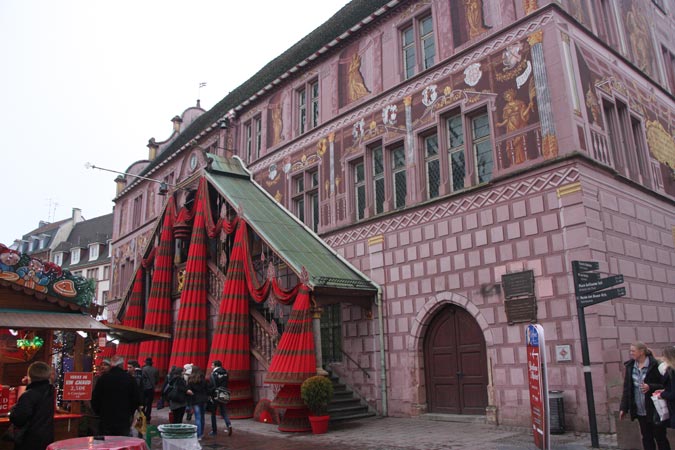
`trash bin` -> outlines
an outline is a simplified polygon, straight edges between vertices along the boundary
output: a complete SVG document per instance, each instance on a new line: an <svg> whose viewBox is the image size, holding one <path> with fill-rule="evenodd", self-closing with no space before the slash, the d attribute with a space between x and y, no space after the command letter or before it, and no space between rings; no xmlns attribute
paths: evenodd
<svg viewBox="0 0 675 450"><path fill-rule="evenodd" d="M201 450L201 446L197 438L197 426L190 424L184 424L164 424L157 427L162 438L163 450Z"/></svg>
<svg viewBox="0 0 675 450"><path fill-rule="evenodd" d="M549 393L549 412L550 434L561 434L565 433L564 401L563 395L563 391L557 390L551 390Z"/></svg>

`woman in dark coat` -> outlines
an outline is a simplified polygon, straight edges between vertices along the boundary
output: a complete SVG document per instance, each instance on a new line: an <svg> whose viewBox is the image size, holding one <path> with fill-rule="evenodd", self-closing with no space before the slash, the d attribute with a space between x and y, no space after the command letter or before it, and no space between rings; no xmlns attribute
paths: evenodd
<svg viewBox="0 0 675 450"><path fill-rule="evenodd" d="M54 441L54 390L50 382L51 367L43 362L34 362L29 367L27 373L28 385L25 392L18 400L10 412L9 420L17 430L21 429L22 438L20 442L15 442L15 450L43 450Z"/></svg>
<svg viewBox="0 0 675 450"><path fill-rule="evenodd" d="M625 363L625 376L619 416L621 421L628 412L632 421L637 418L640 428L644 450L660 450L671 450L666 434L666 426L653 423L655 408L650 396L656 391L663 389L662 378L658 368L659 363L643 342L635 342L630 347L630 353L631 359Z"/></svg>
<svg viewBox="0 0 675 450"><path fill-rule="evenodd" d="M188 388L187 392L188 396L188 401L192 406L195 418L195 422L197 426L197 434L199 440L203 437L205 421L206 405L209 399L209 391L207 383L205 379L204 372L200 368L193 365L191 373L188 380Z"/></svg>
<svg viewBox="0 0 675 450"><path fill-rule="evenodd" d="M664 383L664 390L659 392L661 398L666 400L670 417L668 423L668 427L675 428L675 346L668 346L663 351L663 361L662 366L666 369L662 372Z"/></svg>
<svg viewBox="0 0 675 450"><path fill-rule="evenodd" d="M165 397L165 401L168 401L172 419L170 423L175 424L182 423L186 408L187 402L186 394L187 388L187 384L183 376L183 371L178 367L173 367L169 374L167 384L163 393Z"/></svg>

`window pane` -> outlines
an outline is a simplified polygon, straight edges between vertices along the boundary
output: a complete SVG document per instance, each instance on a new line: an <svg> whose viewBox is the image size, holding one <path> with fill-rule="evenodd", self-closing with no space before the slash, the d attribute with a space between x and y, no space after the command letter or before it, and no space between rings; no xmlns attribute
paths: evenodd
<svg viewBox="0 0 675 450"><path fill-rule="evenodd" d="M464 152L465 151L462 150L451 153L451 157L452 187L453 191L457 191L464 188L465 171L465 163Z"/></svg>
<svg viewBox="0 0 675 450"><path fill-rule="evenodd" d="M478 139L489 135L489 122L487 114L483 114L485 115L478 116L472 119L473 137L474 139Z"/></svg>
<svg viewBox="0 0 675 450"><path fill-rule="evenodd" d="M429 16L420 21L420 36L424 36L432 32L433 32L433 27L432 18L433 17Z"/></svg>
<svg viewBox="0 0 675 450"><path fill-rule="evenodd" d="M448 119L447 123L448 125L448 138L449 142L448 144L450 148L456 148L464 145L464 139L462 117L461 115L457 115Z"/></svg>
<svg viewBox="0 0 675 450"><path fill-rule="evenodd" d="M425 70L434 64L435 52L435 46L433 36L433 24L431 16L430 16L420 21L420 36L422 44L423 54L423 66Z"/></svg>
<svg viewBox="0 0 675 450"><path fill-rule="evenodd" d="M405 154L404 147L399 147L393 150L393 167L394 169L398 169L404 167L405 167Z"/></svg>
<svg viewBox="0 0 675 450"><path fill-rule="evenodd" d="M316 232L318 231L319 217L319 197L318 193L311 194L312 214L312 230Z"/></svg>
<svg viewBox="0 0 675 450"><path fill-rule="evenodd" d="M490 180L491 178L493 166L492 151L490 141L486 140L475 145L476 157L477 165L478 183L486 182Z"/></svg>
<svg viewBox="0 0 675 450"><path fill-rule="evenodd" d="M378 148L373 149L373 173L376 175L384 173L384 168L382 148L378 146Z"/></svg>
<svg viewBox="0 0 675 450"><path fill-rule="evenodd" d="M375 181L375 201L376 213L379 214L384 211L384 195L385 191L384 178L380 178Z"/></svg>
<svg viewBox="0 0 675 450"><path fill-rule="evenodd" d="M440 162L437 158L427 163L427 176L428 182L429 198L434 198L439 195L440 177Z"/></svg>
<svg viewBox="0 0 675 450"><path fill-rule="evenodd" d="M365 180L364 167L364 163L360 163L355 166L355 179L357 183L363 182Z"/></svg>
<svg viewBox="0 0 675 450"><path fill-rule="evenodd" d="M356 203L357 201L356 208L357 220L363 219L365 215L365 208L366 192L365 187L366 186L362 185L357 187L356 192Z"/></svg>
<svg viewBox="0 0 675 450"><path fill-rule="evenodd" d="M413 43L414 43L414 39L413 28L412 26L407 28L402 31L403 41L403 45L404 47Z"/></svg>
<svg viewBox="0 0 675 450"><path fill-rule="evenodd" d="M404 50L405 72L405 78L409 78L415 74L415 49L416 48L412 47Z"/></svg>
<svg viewBox="0 0 675 450"><path fill-rule="evenodd" d="M296 193L299 193L304 192L304 180L302 176L296 179Z"/></svg>
<svg viewBox="0 0 675 450"><path fill-rule="evenodd" d="M426 157L430 157L438 155L438 146L437 135L433 135L428 137L424 139L425 145Z"/></svg>
<svg viewBox="0 0 675 450"><path fill-rule="evenodd" d="M395 190L395 207L400 208L405 206L406 188L406 175L405 171L400 171L394 174Z"/></svg>
<svg viewBox="0 0 675 450"><path fill-rule="evenodd" d="M305 217L304 210L304 198L299 198L301 199L297 200L296 207L296 212L298 219L302 222L304 222Z"/></svg>
<svg viewBox="0 0 675 450"><path fill-rule="evenodd" d="M311 187L317 187L319 183L319 180L318 171L314 171L316 172L312 172L310 176L311 180Z"/></svg>

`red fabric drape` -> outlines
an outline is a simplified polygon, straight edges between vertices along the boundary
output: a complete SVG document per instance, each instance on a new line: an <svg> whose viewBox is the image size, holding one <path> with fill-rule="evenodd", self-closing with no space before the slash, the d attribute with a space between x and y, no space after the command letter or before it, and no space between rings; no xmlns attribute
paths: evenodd
<svg viewBox="0 0 675 450"><path fill-rule="evenodd" d="M122 325L137 328L143 328L144 324L144 312L143 289L144 271L140 266L137 270L135 280L132 289L132 291L122 324ZM120 343L117 348L117 354L123 356L126 360L138 358L140 343Z"/></svg>
<svg viewBox="0 0 675 450"><path fill-rule="evenodd" d="M300 288L285 330L281 337L266 376L265 382L275 384L300 384L307 378L316 374L317 366L310 308L309 288L303 284Z"/></svg>
<svg viewBox="0 0 675 450"><path fill-rule="evenodd" d="M201 178L197 195L192 236L188 253L184 286L181 295L181 300L171 354L170 366L182 366L188 363L192 363L205 369L208 362L207 330L207 314L208 310L207 295L208 291L207 240L205 225L204 200L204 192L207 187L206 180Z"/></svg>
<svg viewBox="0 0 675 450"><path fill-rule="evenodd" d="M152 282L145 319L144 328L150 331L165 333L171 333L171 302L173 267L173 253L174 249L173 238L173 226L175 215L175 204L174 199L170 198L165 210L162 229L155 262ZM170 340L155 340L142 342L139 349L139 359L143 360L148 357L153 357L153 365L163 372L169 368L169 361L171 346Z"/></svg>
<svg viewBox="0 0 675 450"><path fill-rule="evenodd" d="M104 359L109 359L116 354L116 347L113 343L108 343L108 345L104 347L99 348L99 352L97 354L95 358L94 363L97 368L100 366Z"/></svg>
<svg viewBox="0 0 675 450"><path fill-rule="evenodd" d="M235 231L239 218L236 217L231 221L219 217L218 222L214 222L210 206L211 205L208 187L205 191L202 201L204 205L205 220L207 235L212 239L216 237L221 230L225 230L228 235Z"/></svg>

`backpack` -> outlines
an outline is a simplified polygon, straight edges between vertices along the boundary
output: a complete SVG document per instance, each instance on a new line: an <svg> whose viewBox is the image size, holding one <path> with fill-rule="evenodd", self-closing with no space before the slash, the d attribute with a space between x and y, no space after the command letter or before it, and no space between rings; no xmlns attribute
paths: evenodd
<svg viewBox="0 0 675 450"><path fill-rule="evenodd" d="M186 393L177 387L176 386L177 378L167 384L163 392L163 394L169 401L177 403L182 403L186 401Z"/></svg>
<svg viewBox="0 0 675 450"><path fill-rule="evenodd" d="M212 382L215 388L222 387L227 388L229 379L228 373L223 367L219 367L213 371L211 375Z"/></svg>

